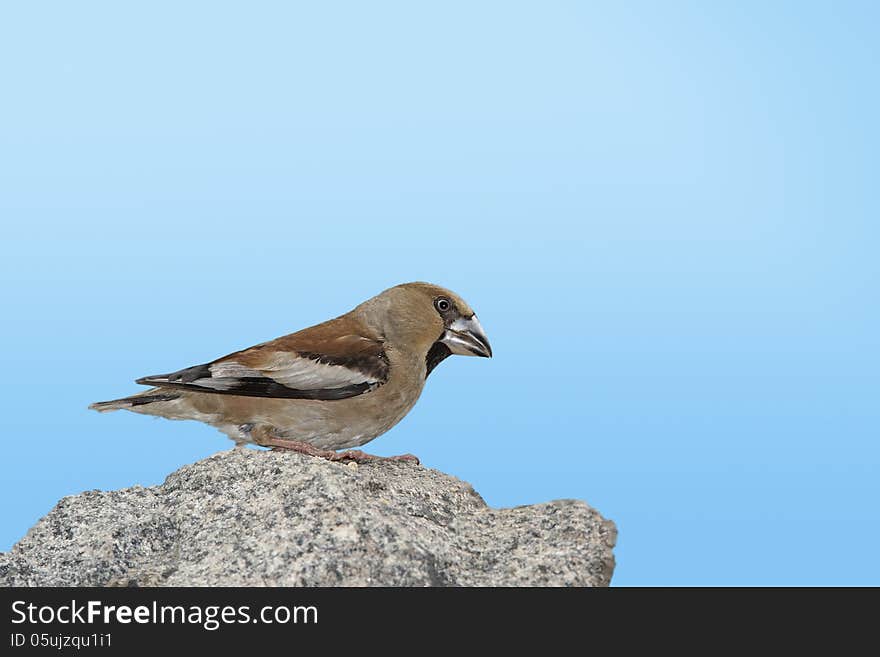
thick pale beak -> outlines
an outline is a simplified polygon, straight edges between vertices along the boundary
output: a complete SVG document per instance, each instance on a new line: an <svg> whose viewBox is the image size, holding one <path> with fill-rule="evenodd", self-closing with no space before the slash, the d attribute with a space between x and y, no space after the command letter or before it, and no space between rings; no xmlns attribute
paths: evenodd
<svg viewBox="0 0 880 657"><path fill-rule="evenodd" d="M440 341L447 345L452 353L462 355L486 357L492 357L492 350L488 340L475 314L474 315L468 319L462 318L456 319L444 333Z"/></svg>

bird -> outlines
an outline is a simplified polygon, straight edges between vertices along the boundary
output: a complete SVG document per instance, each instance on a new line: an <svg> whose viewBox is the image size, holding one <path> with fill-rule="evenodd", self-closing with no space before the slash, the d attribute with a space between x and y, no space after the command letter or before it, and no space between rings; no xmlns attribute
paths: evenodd
<svg viewBox="0 0 880 657"><path fill-rule="evenodd" d="M251 444L278 450L290 450L335 461L363 462L380 458L352 448L363 446L395 426L415 405L431 372L452 354L492 358L492 347L474 311L460 296L440 286L420 281L393 286L336 318L227 355L206 363L170 373L140 377L134 382L151 388L125 398L93 403L88 408L103 412L123 410L178 420L197 420L217 428L240 446ZM407 454L389 458L419 461L413 455Z"/></svg>

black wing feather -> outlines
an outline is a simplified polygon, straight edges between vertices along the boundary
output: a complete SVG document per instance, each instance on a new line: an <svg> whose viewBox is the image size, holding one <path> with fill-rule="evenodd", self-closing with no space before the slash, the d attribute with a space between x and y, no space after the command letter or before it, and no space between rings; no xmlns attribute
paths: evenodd
<svg viewBox="0 0 880 657"><path fill-rule="evenodd" d="M136 380L138 384L187 390L212 394L223 394L255 397L316 400L338 400L352 397L371 391L383 383L364 382L335 388L313 389L297 389L289 387L269 377L226 377L218 378L212 377L211 364L204 364L183 369L173 373L143 377ZM209 379L223 384L221 388L199 385L197 381Z"/></svg>

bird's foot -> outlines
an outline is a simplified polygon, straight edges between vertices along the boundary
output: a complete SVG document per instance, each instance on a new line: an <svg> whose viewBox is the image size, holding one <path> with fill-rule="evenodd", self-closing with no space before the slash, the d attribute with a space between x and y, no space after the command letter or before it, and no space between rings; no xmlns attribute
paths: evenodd
<svg viewBox="0 0 880 657"><path fill-rule="evenodd" d="M366 453L360 450L350 450L339 452L321 449L302 441L279 438L274 436L260 436L258 444L270 448L274 451L292 451L311 456L323 458L332 462L354 462L358 464L379 461L398 461L411 462L418 465L421 461L415 456L410 454L388 457L382 457Z"/></svg>

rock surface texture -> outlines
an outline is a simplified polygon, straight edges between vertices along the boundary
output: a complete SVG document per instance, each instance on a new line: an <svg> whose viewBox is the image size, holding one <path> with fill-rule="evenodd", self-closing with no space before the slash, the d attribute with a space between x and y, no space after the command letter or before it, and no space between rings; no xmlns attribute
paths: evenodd
<svg viewBox="0 0 880 657"><path fill-rule="evenodd" d="M104 492L90 491L62 499L9 553L0 553L0 585L145 586L177 585L370 586L606 586L611 582L616 526L581 501L565 500L508 509L490 509L470 485L443 473L409 463L380 461L353 467L293 453L233 449L174 471L161 486Z"/></svg>

